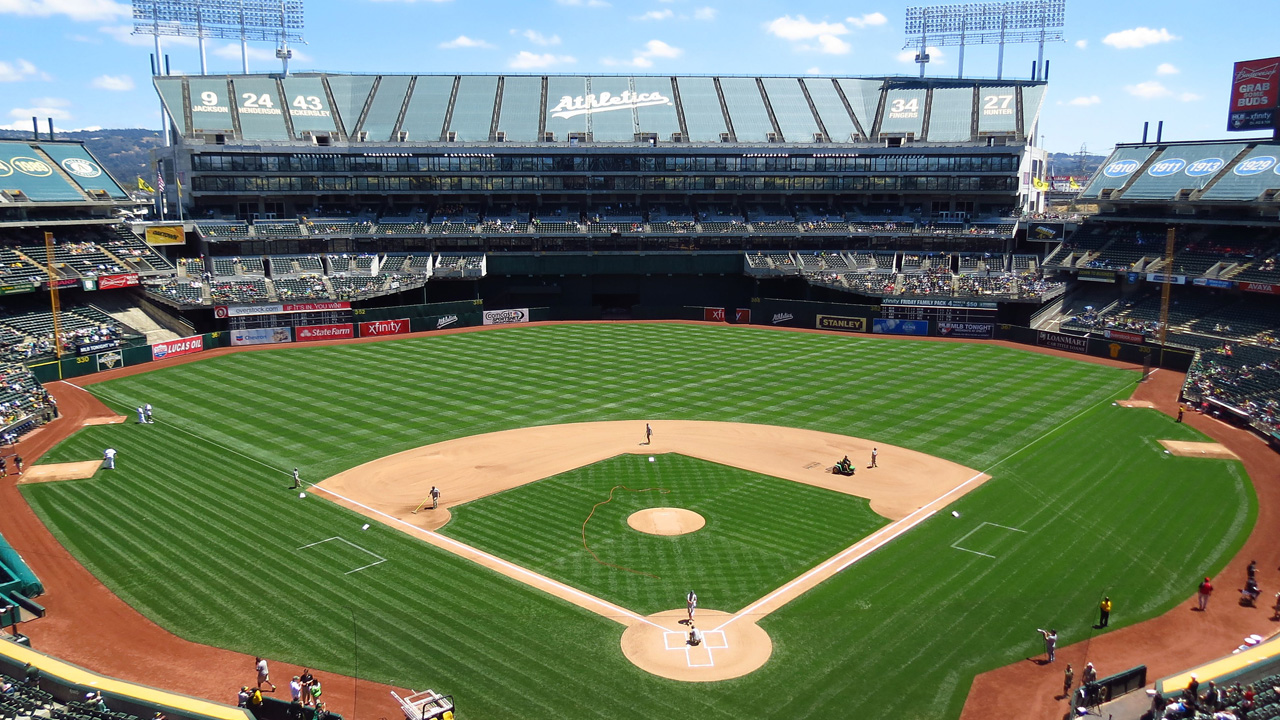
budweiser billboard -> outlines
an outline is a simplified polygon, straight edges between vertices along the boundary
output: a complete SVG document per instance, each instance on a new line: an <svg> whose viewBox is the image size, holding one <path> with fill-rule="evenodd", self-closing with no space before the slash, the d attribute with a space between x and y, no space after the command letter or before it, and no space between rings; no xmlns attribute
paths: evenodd
<svg viewBox="0 0 1280 720"><path fill-rule="evenodd" d="M101 276L97 279L98 287L101 290L130 287L139 285L139 277L137 273L127 274Z"/></svg>
<svg viewBox="0 0 1280 720"><path fill-rule="evenodd" d="M1243 131L1275 128L1278 103L1280 99L1280 57L1238 62L1234 64L1228 126L1228 131Z"/></svg>
<svg viewBox="0 0 1280 720"><path fill-rule="evenodd" d="M483 325L511 324L524 323L529 322L529 310L526 308L486 311L483 312Z"/></svg>
<svg viewBox="0 0 1280 720"><path fill-rule="evenodd" d="M410 333L410 322L408 318L394 319L359 323L359 337L383 336L405 334Z"/></svg>
<svg viewBox="0 0 1280 720"><path fill-rule="evenodd" d="M176 340L163 342L152 345L153 360L158 360L168 357L174 357L202 352L204 348L202 335L197 335Z"/></svg>
<svg viewBox="0 0 1280 720"><path fill-rule="evenodd" d="M347 339L355 337L353 325L349 324L335 324L304 326L295 327L295 337L297 342L320 340Z"/></svg>
<svg viewBox="0 0 1280 720"><path fill-rule="evenodd" d="M324 302L296 303L264 303L244 305L221 305L215 307L215 316L221 318L305 312L312 312L350 310L350 302L344 301L326 301Z"/></svg>

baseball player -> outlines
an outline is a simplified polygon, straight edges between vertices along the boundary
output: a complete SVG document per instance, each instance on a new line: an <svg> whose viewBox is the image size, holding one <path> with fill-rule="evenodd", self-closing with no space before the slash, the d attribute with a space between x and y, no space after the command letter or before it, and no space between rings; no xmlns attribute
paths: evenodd
<svg viewBox="0 0 1280 720"><path fill-rule="evenodd" d="M437 486L432 486L429 494L432 499L432 509L438 509L438 502L441 495L440 491Z"/></svg>
<svg viewBox="0 0 1280 720"><path fill-rule="evenodd" d="M870 467L874 468L879 466L877 465L878 449L874 447L871 453L871 460Z"/></svg>
<svg viewBox="0 0 1280 720"><path fill-rule="evenodd" d="M646 439L645 444L650 446L651 442L652 430L650 424L646 422L646 427L645 431Z"/></svg>
<svg viewBox="0 0 1280 720"><path fill-rule="evenodd" d="M295 467L292 472L293 484L290 489L298 489L300 486L300 476L298 468Z"/></svg>
<svg viewBox="0 0 1280 720"><path fill-rule="evenodd" d="M255 667L257 674L257 687L259 690L264 682L270 686L270 692L276 692L276 686L270 682L269 671L268 665L266 660L260 657L255 657Z"/></svg>
<svg viewBox="0 0 1280 720"><path fill-rule="evenodd" d="M146 421L149 424L153 423L153 411L151 403L146 403L143 408Z"/></svg>
<svg viewBox="0 0 1280 720"><path fill-rule="evenodd" d="M686 599L689 624L692 626L694 616L698 600L696 593L691 589L687 594Z"/></svg>
<svg viewBox="0 0 1280 720"><path fill-rule="evenodd" d="M688 644L694 646L702 644L703 640L703 636L700 630L695 627L691 626L688 635Z"/></svg>
<svg viewBox="0 0 1280 720"><path fill-rule="evenodd" d="M138 424L146 424L145 412L143 406L136 407L137 419Z"/></svg>
<svg viewBox="0 0 1280 720"><path fill-rule="evenodd" d="M109 448L104 451L103 467L106 469L115 469L114 462L117 451L113 448Z"/></svg>

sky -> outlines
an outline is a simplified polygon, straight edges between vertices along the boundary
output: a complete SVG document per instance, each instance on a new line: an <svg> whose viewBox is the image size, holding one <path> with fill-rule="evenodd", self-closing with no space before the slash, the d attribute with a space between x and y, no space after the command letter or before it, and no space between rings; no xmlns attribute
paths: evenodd
<svg viewBox="0 0 1280 720"><path fill-rule="evenodd" d="M906 2L847 0L843 2L742 0L308 0L305 11L305 45L296 46L290 71L379 72L599 73L837 75L918 75L913 50L903 50ZM1064 41L1046 45L1050 81L1040 128L1043 146L1055 152L1106 154L1116 143L1140 141L1143 121L1165 121L1165 140L1200 140L1251 135L1225 132L1232 63L1278 55L1270 0L1248 9L1179 0L1068 0ZM0 0L0 127L30 130L31 116L52 117L58 129L160 128L159 102L150 81L151 36L132 35L131 5L110 0ZM200 62L194 39L165 37L162 42L174 73L200 73ZM206 53L210 72L240 72L239 43L210 39ZM1004 78L1029 78L1037 47L1030 43L1005 48ZM996 77L995 46L967 47L964 70L967 77ZM928 75L954 77L958 71L956 46L932 48ZM250 72L280 72L270 44L250 43Z"/></svg>

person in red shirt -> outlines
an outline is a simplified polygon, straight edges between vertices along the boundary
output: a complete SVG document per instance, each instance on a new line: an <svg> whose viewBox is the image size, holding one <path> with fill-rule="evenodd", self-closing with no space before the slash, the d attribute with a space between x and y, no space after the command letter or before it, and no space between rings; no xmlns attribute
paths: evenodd
<svg viewBox="0 0 1280 720"><path fill-rule="evenodd" d="M1202 612L1206 610L1208 601L1213 590L1213 586L1209 577L1205 577L1203 581L1199 586L1198 595L1198 609Z"/></svg>

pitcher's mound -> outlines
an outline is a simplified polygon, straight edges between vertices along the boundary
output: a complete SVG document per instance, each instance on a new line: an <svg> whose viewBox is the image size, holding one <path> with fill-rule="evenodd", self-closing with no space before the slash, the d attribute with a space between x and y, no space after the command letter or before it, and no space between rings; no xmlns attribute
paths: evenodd
<svg viewBox="0 0 1280 720"><path fill-rule="evenodd" d="M734 617L724 612L697 609L694 620L703 635L703 644L694 647L688 643L689 627L679 622L688 618L685 609L662 611L630 625L622 635L621 646L625 656L638 667L652 674L671 679L694 682L718 681L743 676L763 666L773 652L770 636L747 616L728 622Z"/></svg>
<svg viewBox="0 0 1280 720"><path fill-rule="evenodd" d="M92 478L102 464L101 460L80 462L37 465L27 468L18 482L20 484Z"/></svg>
<svg viewBox="0 0 1280 720"><path fill-rule="evenodd" d="M701 529L705 524L705 518L696 512L680 508L650 508L635 512L627 518L628 525L637 531L656 535L673 536L686 534Z"/></svg>
<svg viewBox="0 0 1280 720"><path fill-rule="evenodd" d="M1171 454L1179 456L1239 460L1238 456L1233 452L1221 444L1213 442L1197 442L1166 440L1159 440L1160 444L1164 446Z"/></svg>

